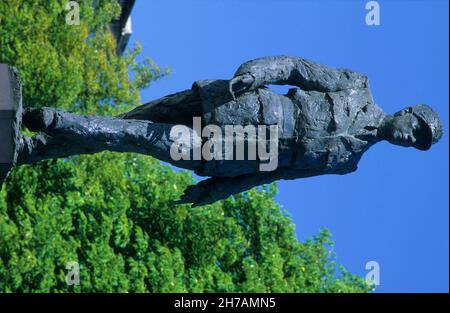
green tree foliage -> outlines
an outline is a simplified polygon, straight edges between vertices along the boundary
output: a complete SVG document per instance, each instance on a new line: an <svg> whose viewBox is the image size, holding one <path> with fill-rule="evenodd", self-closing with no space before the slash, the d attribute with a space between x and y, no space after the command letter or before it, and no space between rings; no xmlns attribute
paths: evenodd
<svg viewBox="0 0 450 313"><path fill-rule="evenodd" d="M171 204L193 180L189 173L176 171L154 159L142 155L104 152L96 155L72 157L16 168L1 190L0 197L0 291L7 292L214 292L271 292L365 292L371 289L364 280L343 270L336 274L330 234L325 230L304 243L297 242L293 222L273 199L277 188L273 185L250 191L211 205L192 209L184 205L175 206ZM141 52L139 46L122 57L115 55L116 44L107 27L109 20L118 16L120 9L116 1L80 1L81 25L67 25L65 21L67 1L27 0L0 1L0 62L16 66L22 75L25 107L54 106L81 113L115 114L140 104L139 90L167 74L149 60L140 63L135 60ZM72 260L80 264L80 286L66 285L66 264Z"/></svg>

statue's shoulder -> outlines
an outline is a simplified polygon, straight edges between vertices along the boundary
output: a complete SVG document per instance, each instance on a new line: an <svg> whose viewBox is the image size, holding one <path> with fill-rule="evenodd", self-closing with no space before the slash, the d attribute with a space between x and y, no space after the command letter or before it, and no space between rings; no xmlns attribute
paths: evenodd
<svg viewBox="0 0 450 313"><path fill-rule="evenodd" d="M218 80L199 80L194 82L192 86L193 91L199 94L200 98L204 101L209 102L215 102L213 103L219 102L221 103L232 100L231 94L229 92L229 80L216 79Z"/></svg>
<svg viewBox="0 0 450 313"><path fill-rule="evenodd" d="M229 80L217 79L213 80L198 80L193 83L192 88L194 90L200 91L202 92L206 91L213 92L220 92L228 89L228 86Z"/></svg>

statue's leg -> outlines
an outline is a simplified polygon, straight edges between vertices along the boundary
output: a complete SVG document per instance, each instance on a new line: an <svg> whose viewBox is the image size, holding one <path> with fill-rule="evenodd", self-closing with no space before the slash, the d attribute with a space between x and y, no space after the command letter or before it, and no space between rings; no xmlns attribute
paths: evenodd
<svg viewBox="0 0 450 313"><path fill-rule="evenodd" d="M196 91L190 89L180 92L155 100L149 102L138 107L127 113L120 115L119 118L128 119L146 120L159 123L180 124L190 126L192 126L194 116L202 116L202 107L200 98Z"/></svg>
<svg viewBox="0 0 450 313"><path fill-rule="evenodd" d="M45 133L45 135L39 135L32 138L22 137L20 147L18 162L20 164L34 163L45 159L65 157L73 155L95 153L107 150L119 152L132 152L149 155L179 167L196 170L202 166L202 161L186 160L174 161L171 156L170 150L175 141L169 136L174 125L165 123L156 123L140 120L128 120L110 117L88 116L75 114L52 108L42 108L40 109L27 109L23 118L24 125L31 130ZM187 133L181 139L185 145L191 156L193 149L198 149L201 144L201 140L193 130L186 127Z"/></svg>

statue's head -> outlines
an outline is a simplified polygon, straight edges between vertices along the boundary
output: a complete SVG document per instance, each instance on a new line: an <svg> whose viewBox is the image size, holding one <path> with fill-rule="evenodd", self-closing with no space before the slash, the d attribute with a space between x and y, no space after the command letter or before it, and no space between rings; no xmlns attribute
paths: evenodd
<svg viewBox="0 0 450 313"><path fill-rule="evenodd" d="M436 112L435 113L430 106L421 104L421 105L412 106L404 109L387 118L386 119L382 131L383 138L393 144L408 147L414 147L420 150L428 150L432 145L440 140L443 133L442 124Z"/></svg>

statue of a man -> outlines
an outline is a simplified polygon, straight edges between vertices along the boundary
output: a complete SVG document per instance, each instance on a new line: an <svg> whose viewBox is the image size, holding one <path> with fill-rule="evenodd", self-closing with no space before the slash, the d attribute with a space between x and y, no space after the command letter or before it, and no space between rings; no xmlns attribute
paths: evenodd
<svg viewBox="0 0 450 313"><path fill-rule="evenodd" d="M411 106L396 113L392 116L386 114L375 104L370 91L367 77L351 70L330 68L302 58L285 56L258 58L241 65L231 80L218 80L196 81L191 89L152 101L118 117L81 116L51 108L26 109L22 121L28 129L45 133L31 138L20 136L17 141L17 164L31 163L50 158L93 153L105 150L148 154L179 167L193 170L196 174L211 177L187 188L178 203L207 204L259 185L282 179L294 179L326 174L345 174L355 171L358 163L364 152L377 142L384 140L396 145L427 150L442 137L442 125L437 114L427 105ZM174 143L181 144L183 156L195 154L207 140L195 126L195 117L201 117L201 124L210 125L223 130L227 125L254 126L276 126L276 139L270 138L266 141L276 140L277 154L276 166L273 170L261 171L262 158L226 158L222 150L215 154L216 158L173 158ZM275 93L265 86L274 84L297 86L284 95ZM182 124L189 132L174 138L173 129ZM232 136L221 139L224 146L230 144L236 146L238 141ZM244 135L248 151L252 136Z"/></svg>

